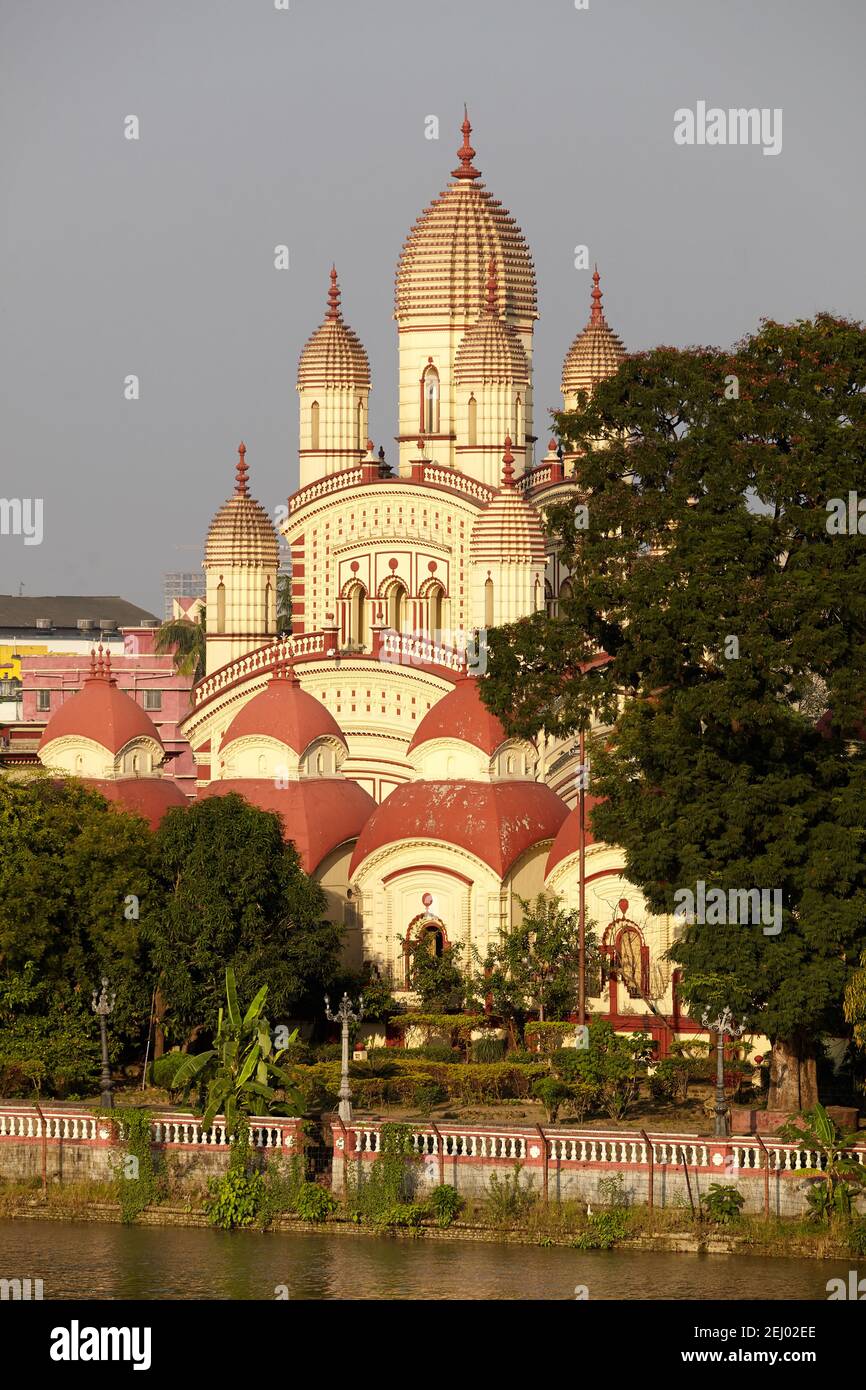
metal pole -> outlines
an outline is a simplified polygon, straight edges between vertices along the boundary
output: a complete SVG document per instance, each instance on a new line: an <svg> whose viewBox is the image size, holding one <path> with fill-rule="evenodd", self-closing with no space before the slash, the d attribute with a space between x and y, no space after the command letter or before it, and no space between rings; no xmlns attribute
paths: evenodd
<svg viewBox="0 0 866 1390"><path fill-rule="evenodd" d="M543 1164L543 1200L547 1205L549 1196L549 1163L547 1139L544 1131L540 1125L536 1124L536 1129L540 1139L542 1148Z"/></svg>
<svg viewBox="0 0 866 1390"><path fill-rule="evenodd" d="M652 1143L649 1138L645 1130L641 1129L640 1132L647 1148L648 1164L648 1206L651 1211L654 1206L654 1156Z"/></svg>
<svg viewBox="0 0 866 1390"><path fill-rule="evenodd" d="M722 1025L717 1030L716 1050L717 1054L716 1077L715 1124L715 1137L720 1138L728 1137L727 1108L724 1084L724 1041L725 1035Z"/></svg>
<svg viewBox="0 0 866 1390"><path fill-rule="evenodd" d="M585 862L586 842L585 809L585 732L581 730L579 736L579 859L579 981L578 1004L578 1022L582 1027L586 1022L586 916L585 909L586 887L586 866Z"/></svg>
<svg viewBox="0 0 866 1390"><path fill-rule="evenodd" d="M109 995L109 980L103 976L101 982L102 988L99 996L94 990L92 998L92 1008L99 1018L101 1041L101 1104L103 1108L113 1108L113 1085L110 1071L107 1036L107 1019L113 1010L116 1000L116 994Z"/></svg>
<svg viewBox="0 0 866 1390"><path fill-rule="evenodd" d="M344 993L336 1013L331 1011L329 997L325 995L325 1013L330 1022L341 1022L342 1027L341 1042L341 1076L338 1112L341 1120L345 1123L351 1123L353 1118L352 1107L352 1098L349 1079L349 1062L348 1051L350 1022L360 1022L363 1018L363 997L359 998L358 1010L354 1013L348 994Z"/></svg>

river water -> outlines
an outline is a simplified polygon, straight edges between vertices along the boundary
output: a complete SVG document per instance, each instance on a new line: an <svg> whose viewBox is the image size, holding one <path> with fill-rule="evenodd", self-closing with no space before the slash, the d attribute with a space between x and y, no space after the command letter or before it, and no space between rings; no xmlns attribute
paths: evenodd
<svg viewBox="0 0 866 1390"><path fill-rule="evenodd" d="M569 1300L584 1285L591 1300L629 1299L827 1300L826 1282L837 1275L846 1280L855 1261L611 1251L584 1252L565 1249L450 1241L432 1241L349 1235L235 1232L180 1228L145 1228L85 1223L26 1221L0 1221L0 1277L42 1278L45 1299L168 1299L172 1300L385 1299Z"/></svg>

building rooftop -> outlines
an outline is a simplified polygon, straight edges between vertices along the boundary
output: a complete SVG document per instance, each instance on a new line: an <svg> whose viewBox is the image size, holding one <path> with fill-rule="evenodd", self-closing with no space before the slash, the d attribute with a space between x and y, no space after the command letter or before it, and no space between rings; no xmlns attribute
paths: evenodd
<svg viewBox="0 0 866 1390"><path fill-rule="evenodd" d="M0 637L13 636L30 641L45 641L48 636L74 638L97 634L102 630L119 632L121 628L159 623L156 615L118 596L94 595L66 595L20 596L0 594Z"/></svg>

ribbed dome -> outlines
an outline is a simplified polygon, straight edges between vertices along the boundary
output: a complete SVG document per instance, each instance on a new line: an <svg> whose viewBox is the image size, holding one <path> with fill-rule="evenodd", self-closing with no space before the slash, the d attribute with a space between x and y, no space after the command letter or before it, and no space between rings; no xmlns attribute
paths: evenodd
<svg viewBox="0 0 866 1390"><path fill-rule="evenodd" d="M161 740L155 725L139 704L129 695L119 689L111 673L110 656L100 645L98 663L95 650L91 656L91 673L79 691L65 700L51 717L41 737L38 749L40 753L55 740L66 737L86 738L100 745L114 756L134 739L146 738L153 740L162 748Z"/></svg>
<svg viewBox="0 0 866 1390"><path fill-rule="evenodd" d="M466 118L463 124L464 142L459 154L461 162L452 182L420 215L405 241L396 273L395 318L399 320L415 316L445 315L470 324L477 319L485 304L487 269L491 256L495 261L499 277L499 310L507 316L538 317L534 266L524 236L506 209L485 188L471 162L475 152L469 144L470 125Z"/></svg>
<svg viewBox="0 0 866 1390"><path fill-rule="evenodd" d="M345 739L339 726L331 714L321 702L302 688L291 668L278 668L266 688L246 703L229 725L223 740L223 747L241 737L258 735L273 738L285 744L300 756L317 737L331 737L345 744Z"/></svg>
<svg viewBox="0 0 866 1390"><path fill-rule="evenodd" d="M343 321L339 305L340 294L336 270L332 266L328 308L323 323L309 338L300 356L297 381L298 389L322 389L339 387L369 389L371 384L370 368L366 352L355 332Z"/></svg>
<svg viewBox="0 0 866 1390"><path fill-rule="evenodd" d="M236 491L222 506L211 523L206 542L204 564L215 568L239 566L246 566L277 570L279 566L279 546L275 529L266 511L248 492L245 444L240 443Z"/></svg>
<svg viewBox="0 0 866 1390"><path fill-rule="evenodd" d="M589 322L573 342L564 361L561 386L563 396L573 395L581 389L590 392L601 381L614 374L627 355L623 342L607 323L601 305L602 294L599 288L599 275L596 268L593 275L592 308Z"/></svg>
<svg viewBox="0 0 866 1390"><path fill-rule="evenodd" d="M488 384L503 383L529 385L529 370L524 350L518 333L495 313L485 311L480 320L470 328L460 343L454 360L454 378L457 385L468 387L480 387Z"/></svg>
<svg viewBox="0 0 866 1390"><path fill-rule="evenodd" d="M535 510L514 487L511 441L508 437L505 442L503 478L501 488L476 521L472 530L470 551L472 561L498 562L503 560L546 564L547 544L540 518Z"/></svg>

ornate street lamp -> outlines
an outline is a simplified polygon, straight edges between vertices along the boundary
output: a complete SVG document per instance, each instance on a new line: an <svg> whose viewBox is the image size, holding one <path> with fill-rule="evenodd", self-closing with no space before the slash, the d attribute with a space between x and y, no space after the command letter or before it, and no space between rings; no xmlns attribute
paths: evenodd
<svg viewBox="0 0 866 1390"><path fill-rule="evenodd" d="M325 995L325 1011L327 1019L332 1022L342 1022L342 1055L338 1113L343 1123L350 1123L352 1119L352 1099L349 1082L349 1025L353 1022L360 1022L363 1018L363 995L359 998L357 1012L353 1012L352 1006L348 994L344 992L339 1006L336 1012L331 1012L329 996Z"/></svg>
<svg viewBox="0 0 866 1390"><path fill-rule="evenodd" d="M718 1138L729 1137L729 1114L724 1085L724 1050L725 1036L733 1038L740 1037L745 1030L744 1026L735 1024L731 1009L726 1006L716 1018L711 1019L709 1010L702 1017L702 1025L717 1032L716 1051L716 1097L714 1109L715 1118L714 1135Z"/></svg>
<svg viewBox="0 0 866 1390"><path fill-rule="evenodd" d="M113 1108L113 1085L110 1072L107 1036L107 1019L114 1010L116 999L116 993L109 994L108 988L109 982L107 977L103 976L101 980L101 995L93 990L92 1007L99 1018L100 1025L102 1065L101 1082L101 1105L105 1108Z"/></svg>

